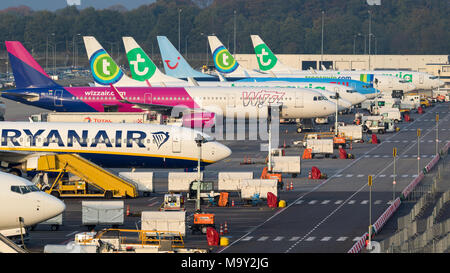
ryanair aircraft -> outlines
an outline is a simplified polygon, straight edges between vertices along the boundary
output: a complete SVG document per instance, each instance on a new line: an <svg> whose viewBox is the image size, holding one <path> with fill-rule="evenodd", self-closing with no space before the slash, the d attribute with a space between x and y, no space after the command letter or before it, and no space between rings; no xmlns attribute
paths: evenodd
<svg viewBox="0 0 450 273"><path fill-rule="evenodd" d="M52 123L41 122L37 123L19 122L0 122L0 129L1 136L0 145L1 166L18 169L26 169L28 164L36 161L38 157L46 154L63 153L75 153L96 164L108 168L189 168L196 167L198 163L198 152L195 140L202 138L207 141L202 145L201 158L201 166L212 164L227 157L232 153L229 148L215 141L210 136L189 128L174 126L147 124L115 123L111 124L91 123Z"/></svg>

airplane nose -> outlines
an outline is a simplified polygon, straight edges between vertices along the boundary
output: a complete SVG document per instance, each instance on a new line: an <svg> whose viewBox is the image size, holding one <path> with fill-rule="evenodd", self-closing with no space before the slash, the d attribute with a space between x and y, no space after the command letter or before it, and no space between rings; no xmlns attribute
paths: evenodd
<svg viewBox="0 0 450 273"><path fill-rule="evenodd" d="M64 212L64 211L66 207L63 201L53 196L49 195L48 194L46 201L44 205L46 207L44 208L45 216L49 219L54 217Z"/></svg>
<svg viewBox="0 0 450 273"><path fill-rule="evenodd" d="M216 143L216 150L217 152L216 157L214 161L219 161L224 159L230 156L232 152L230 148L220 143Z"/></svg>

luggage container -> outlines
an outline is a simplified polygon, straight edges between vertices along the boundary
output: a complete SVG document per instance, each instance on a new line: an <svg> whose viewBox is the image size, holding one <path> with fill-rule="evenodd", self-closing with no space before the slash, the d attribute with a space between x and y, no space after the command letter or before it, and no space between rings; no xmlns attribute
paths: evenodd
<svg viewBox="0 0 450 273"><path fill-rule="evenodd" d="M144 197L150 196L150 193L154 192L153 179L153 172L119 172L119 176L130 180L136 184L138 192L141 193Z"/></svg>
<svg viewBox="0 0 450 273"><path fill-rule="evenodd" d="M227 191L231 192L236 191L240 191L240 182L244 179L253 179L253 172L219 172L218 177L218 190L221 191Z"/></svg>
<svg viewBox="0 0 450 273"><path fill-rule="evenodd" d="M306 148L311 150L312 157L313 156L317 154L321 154L327 157L331 154L333 154L334 145L333 140L334 139L307 139L306 144Z"/></svg>
<svg viewBox="0 0 450 273"><path fill-rule="evenodd" d="M277 173L284 173L291 174L294 178L301 174L301 160L300 156L284 156L278 155L280 156L273 156L272 159L272 172Z"/></svg>
<svg viewBox="0 0 450 273"><path fill-rule="evenodd" d="M82 201L82 225L87 226L89 230L93 229L97 225L112 225L114 228L124 223L124 201Z"/></svg>
<svg viewBox="0 0 450 273"><path fill-rule="evenodd" d="M141 230L146 231L158 231L158 234L166 236L181 237L186 235L186 211L143 211L141 217ZM147 236L150 236L156 233L146 233Z"/></svg>
<svg viewBox="0 0 450 273"><path fill-rule="evenodd" d="M260 196L258 197L262 199L267 199L267 193L272 192L276 197L278 194L278 181L275 179L247 179L242 181L240 186L241 190L241 198L245 200L251 200L256 194Z"/></svg>
<svg viewBox="0 0 450 273"><path fill-rule="evenodd" d="M168 177L168 191L174 193L189 192L190 188L191 182L196 181L198 178L198 173L196 172L169 172ZM201 172L200 179L203 180L203 172Z"/></svg>

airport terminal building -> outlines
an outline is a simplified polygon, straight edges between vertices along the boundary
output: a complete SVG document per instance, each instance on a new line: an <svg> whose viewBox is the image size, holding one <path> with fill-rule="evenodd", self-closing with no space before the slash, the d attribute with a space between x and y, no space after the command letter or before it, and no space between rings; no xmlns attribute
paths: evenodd
<svg viewBox="0 0 450 273"><path fill-rule="evenodd" d="M316 69L320 69L320 63L322 62L326 69L343 70L411 70L428 73L439 77L442 81L446 82L445 88L450 88L450 55L358 55L348 54L344 55L332 54L277 54L277 57L286 65L301 70ZM258 64L254 54L237 54L235 59L244 67L250 69L258 69Z"/></svg>

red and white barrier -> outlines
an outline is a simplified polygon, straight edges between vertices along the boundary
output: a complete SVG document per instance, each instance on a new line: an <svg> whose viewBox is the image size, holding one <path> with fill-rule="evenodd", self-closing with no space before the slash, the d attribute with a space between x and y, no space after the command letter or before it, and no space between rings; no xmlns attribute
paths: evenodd
<svg viewBox="0 0 450 273"><path fill-rule="evenodd" d="M397 198L388 208L377 220L374 224L373 226L375 229L375 233L378 233L384 225L392 215L398 208L399 207L401 202L400 198Z"/></svg>
<svg viewBox="0 0 450 273"><path fill-rule="evenodd" d="M366 232L353 246L348 252L349 253L358 253L364 248L366 243L365 242L368 237L368 232Z"/></svg>
<svg viewBox="0 0 450 273"><path fill-rule="evenodd" d="M405 199L415 187L423 178L424 176L423 172L421 172L420 175L415 178L402 192L402 198Z"/></svg>
<svg viewBox="0 0 450 273"><path fill-rule="evenodd" d="M439 160L440 159L440 155L438 154L436 154L432 160L425 166L426 172L429 172L435 165Z"/></svg>

